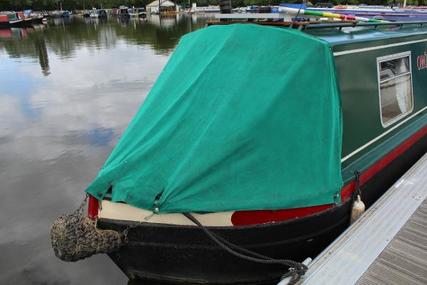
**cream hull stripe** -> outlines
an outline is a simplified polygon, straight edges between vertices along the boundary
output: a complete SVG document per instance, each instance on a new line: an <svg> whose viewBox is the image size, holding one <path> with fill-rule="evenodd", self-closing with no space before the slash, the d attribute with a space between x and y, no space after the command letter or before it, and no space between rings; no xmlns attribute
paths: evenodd
<svg viewBox="0 0 427 285"><path fill-rule="evenodd" d="M142 223L150 223L165 224L182 225L195 226L195 224L187 218L182 213L155 214L151 211L134 207L128 204L112 202L111 201L103 200L97 216L100 218L125 221L130 221ZM234 212L230 211L231 212L217 212L202 214L192 213L203 225L210 226L232 226L231 217Z"/></svg>
<svg viewBox="0 0 427 285"><path fill-rule="evenodd" d="M385 45L371 47L348 50L344 51L334 52L334 56L339 56L349 54L357 53L374 50L382 49L392 47L400 46L418 43L423 42L427 42L427 39L420 39L422 40L417 40L404 42L396 43Z"/></svg>
<svg viewBox="0 0 427 285"><path fill-rule="evenodd" d="M424 107L424 108L418 111L412 115L408 117L404 120L392 127L383 133L379 136L370 141L364 145L360 147L341 159L341 163L345 161L356 154L362 150L366 148L377 141L391 132L409 120L421 113L427 109L427 107Z"/></svg>

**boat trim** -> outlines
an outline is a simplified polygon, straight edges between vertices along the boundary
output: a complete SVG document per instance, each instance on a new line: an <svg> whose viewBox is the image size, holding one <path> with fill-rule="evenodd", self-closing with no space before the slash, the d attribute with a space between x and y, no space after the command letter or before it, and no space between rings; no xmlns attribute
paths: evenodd
<svg viewBox="0 0 427 285"><path fill-rule="evenodd" d="M404 42L395 43L391 44L376 46L364 48L355 49L342 51L336 52L333 53L334 56L338 56L350 54L357 53L374 50L382 49L392 47L400 46L418 43L423 42L427 42L427 39L422 39L420 40L416 40Z"/></svg>
<svg viewBox="0 0 427 285"><path fill-rule="evenodd" d="M392 127L378 136L352 152L341 159L341 162L345 162L348 159L356 154L374 143L388 134L400 126L421 113L426 110L427 110L427 106L408 117L404 120Z"/></svg>
<svg viewBox="0 0 427 285"><path fill-rule="evenodd" d="M168 224L194 226L194 223L191 221L181 213L175 213L155 214L149 210L138 208L128 204L118 202L114 202L106 200L101 200L101 206L98 210L98 218L145 223ZM229 211L224 212L215 212L203 214L199 213L192 213L203 225L214 226L232 227L231 215L235 212Z"/></svg>

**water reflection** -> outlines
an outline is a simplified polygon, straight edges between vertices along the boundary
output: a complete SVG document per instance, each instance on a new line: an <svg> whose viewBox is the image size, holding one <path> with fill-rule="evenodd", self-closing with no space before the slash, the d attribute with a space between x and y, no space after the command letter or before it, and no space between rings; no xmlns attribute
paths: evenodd
<svg viewBox="0 0 427 285"><path fill-rule="evenodd" d="M10 57L29 57L38 58L43 75L50 75L49 65L48 48L63 58L72 57L75 51L83 46L102 48L114 48L121 40L129 44L150 46L158 54L169 54L175 46L181 36L205 25L205 18L197 20L197 16L178 15L171 17L161 17L154 15L144 19L126 19L114 18L109 20L88 18L62 18L52 19L47 29L40 25L34 28L12 28L0 30L0 49L4 49Z"/></svg>
<svg viewBox="0 0 427 285"><path fill-rule="evenodd" d="M82 192L95 175L150 89L180 37L186 33L204 26L205 19L178 16L173 18L162 18L154 17L143 20L122 22L111 19L105 21L86 19L55 19L46 28L42 26L30 29L0 29L0 170L1 192L0 207L2 211L0 217L0 284L88 284L126 284L126 278L106 256L102 255L73 264L61 262L53 256L48 235L50 226L55 217L76 208L82 201Z"/></svg>

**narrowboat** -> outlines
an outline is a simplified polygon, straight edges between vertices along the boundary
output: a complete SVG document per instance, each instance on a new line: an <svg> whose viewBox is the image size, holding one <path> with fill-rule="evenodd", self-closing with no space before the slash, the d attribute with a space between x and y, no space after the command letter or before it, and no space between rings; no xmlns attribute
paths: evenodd
<svg viewBox="0 0 427 285"><path fill-rule="evenodd" d="M358 195L368 207L427 151L427 24L351 23L300 24L298 29L249 23L225 24L221 22L184 36L145 101L96 177L86 190L89 197L88 216L97 220L98 229L126 232L126 243L108 255L129 278L183 284L271 284L281 278L288 268L278 264L269 264L268 259L302 261L308 257L315 257L349 225L352 206ZM263 263L252 262L257 259L268 260Z"/></svg>
<svg viewBox="0 0 427 285"><path fill-rule="evenodd" d="M107 18L107 14L106 10L102 9L92 8L92 11L90 12L89 17L94 18Z"/></svg>
<svg viewBox="0 0 427 285"><path fill-rule="evenodd" d="M120 6L118 10L117 11L117 16L122 19L126 19L130 18L129 11L128 7L124 6Z"/></svg>
<svg viewBox="0 0 427 285"><path fill-rule="evenodd" d="M144 8L137 8L133 7L128 9L129 16L132 18L138 18L142 17L141 18L146 16L146 13L144 12Z"/></svg>
<svg viewBox="0 0 427 285"><path fill-rule="evenodd" d="M32 27L33 23L33 17L31 15L31 10L23 10L25 11L21 11L17 12L18 17L22 20L21 25L21 26L26 27Z"/></svg>
<svg viewBox="0 0 427 285"><path fill-rule="evenodd" d="M60 10L56 10L51 12L50 15L54 18L69 18L71 16L71 12L67 10L62 10L62 9Z"/></svg>
<svg viewBox="0 0 427 285"><path fill-rule="evenodd" d="M0 28L17 27L18 27L22 26L23 22L23 20L19 17L18 16L16 12L1 12L0 15Z"/></svg>
<svg viewBox="0 0 427 285"><path fill-rule="evenodd" d="M41 14L37 13L33 13L32 15L31 13L31 20L33 25L37 25L45 23L47 19Z"/></svg>
<svg viewBox="0 0 427 285"><path fill-rule="evenodd" d="M398 7L376 6L350 6L344 5L334 6L330 8L324 7L309 7L303 4L290 4L284 3L279 6L287 7L306 9L309 11L337 13L345 15L350 15L354 16L380 19L390 21L423 21L427 20L427 14L424 9L408 8L404 7L402 8ZM279 11L281 10L279 7Z"/></svg>
<svg viewBox="0 0 427 285"><path fill-rule="evenodd" d="M85 10L82 12L82 16L85 18L89 18L90 17L92 12L90 11L92 10Z"/></svg>

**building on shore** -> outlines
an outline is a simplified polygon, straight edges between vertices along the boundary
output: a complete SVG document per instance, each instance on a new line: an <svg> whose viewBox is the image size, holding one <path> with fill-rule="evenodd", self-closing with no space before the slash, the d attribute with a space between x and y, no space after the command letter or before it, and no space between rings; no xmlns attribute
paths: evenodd
<svg viewBox="0 0 427 285"><path fill-rule="evenodd" d="M176 5L174 2L167 0L155 0L147 5L146 8L147 13L156 14L167 12L174 12L176 9Z"/></svg>

